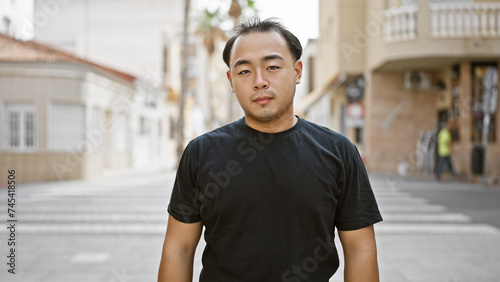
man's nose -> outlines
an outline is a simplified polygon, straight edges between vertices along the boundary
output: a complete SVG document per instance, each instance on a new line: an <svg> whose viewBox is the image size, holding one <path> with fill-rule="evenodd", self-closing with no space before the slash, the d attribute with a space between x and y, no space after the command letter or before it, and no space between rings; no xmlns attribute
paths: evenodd
<svg viewBox="0 0 500 282"><path fill-rule="evenodd" d="M265 89L267 88L269 84L265 76L261 71L257 71L256 74L254 82L254 90L258 90Z"/></svg>

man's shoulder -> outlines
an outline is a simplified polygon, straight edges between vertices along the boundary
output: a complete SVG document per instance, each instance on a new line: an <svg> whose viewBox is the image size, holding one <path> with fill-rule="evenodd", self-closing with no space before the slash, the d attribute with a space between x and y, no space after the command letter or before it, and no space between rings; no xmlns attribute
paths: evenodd
<svg viewBox="0 0 500 282"><path fill-rule="evenodd" d="M351 143L349 139L345 136L327 127L311 122L312 121L303 120L304 122L304 126L302 127L303 131L307 133L312 135L317 138L324 138L327 140L335 142L339 142L344 143L344 142Z"/></svg>
<svg viewBox="0 0 500 282"><path fill-rule="evenodd" d="M241 120L237 120L205 133L191 140L189 144L193 144L199 145L212 144L215 142L221 142L225 140L230 140L236 136L241 130Z"/></svg>

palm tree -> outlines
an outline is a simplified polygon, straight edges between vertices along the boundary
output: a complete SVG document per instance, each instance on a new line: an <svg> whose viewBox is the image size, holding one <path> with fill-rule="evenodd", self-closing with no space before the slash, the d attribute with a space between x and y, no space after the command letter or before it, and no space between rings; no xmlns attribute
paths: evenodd
<svg viewBox="0 0 500 282"><path fill-rule="evenodd" d="M232 0L230 8L228 14L234 21L234 27L235 29L240 22L240 21L243 11L247 10L252 11L253 15L257 15L258 11L255 6L255 1L253 0L248 0L244 1L244 3L243 8L241 4L240 5L241 0Z"/></svg>
<svg viewBox="0 0 500 282"><path fill-rule="evenodd" d="M235 24L235 28L240 21L239 20L241 16L242 12L241 5L240 5L238 0L232 0L231 3L230 8L228 13L230 17L234 19Z"/></svg>
<svg viewBox="0 0 500 282"><path fill-rule="evenodd" d="M219 9L211 13L208 9L205 9L202 18L198 27L195 34L202 38L203 44L207 52L209 60L205 70L209 83L207 90L207 96L209 105L209 109L208 116L206 120L207 125L207 129L211 129L212 122L214 119L214 111L212 103L212 83L210 80L210 66L212 66L213 58L215 51L215 43L220 40L224 41L227 40L226 32L219 27L222 21L221 15Z"/></svg>
<svg viewBox="0 0 500 282"><path fill-rule="evenodd" d="M205 8L204 13L196 32L197 35L202 37L204 46L210 56L215 52L215 42L218 40L226 40L227 38L225 31L220 28L221 23L223 20L221 17L220 11L218 8L215 12L211 12Z"/></svg>

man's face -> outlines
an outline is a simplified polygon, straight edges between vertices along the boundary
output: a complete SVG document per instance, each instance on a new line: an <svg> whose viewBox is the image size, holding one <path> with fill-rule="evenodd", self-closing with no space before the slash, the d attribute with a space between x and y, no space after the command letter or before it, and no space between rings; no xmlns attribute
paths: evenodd
<svg viewBox="0 0 500 282"><path fill-rule="evenodd" d="M227 74L231 87L244 111L247 123L266 123L276 121L288 116L293 117L293 100L296 84L300 83L302 71L302 64L300 60L295 61L284 38L277 32L271 31L269 32L254 32L240 36L233 45L230 56L230 69Z"/></svg>

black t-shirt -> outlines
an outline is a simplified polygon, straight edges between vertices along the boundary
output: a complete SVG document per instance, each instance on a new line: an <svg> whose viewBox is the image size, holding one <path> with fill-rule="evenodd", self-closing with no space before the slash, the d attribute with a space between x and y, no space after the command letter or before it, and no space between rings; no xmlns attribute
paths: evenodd
<svg viewBox="0 0 500 282"><path fill-rule="evenodd" d="M283 132L272 134L263 133L250 128L243 118L237 121L205 134L191 141L184 152L179 165L168 211L177 220L187 223L202 221L206 229L204 236L207 244L202 257L203 268L199 281L328 281L339 266L338 255L333 242L335 227L341 230L354 230L366 227L382 220L364 167L356 147L344 136L299 118L293 127Z"/></svg>

